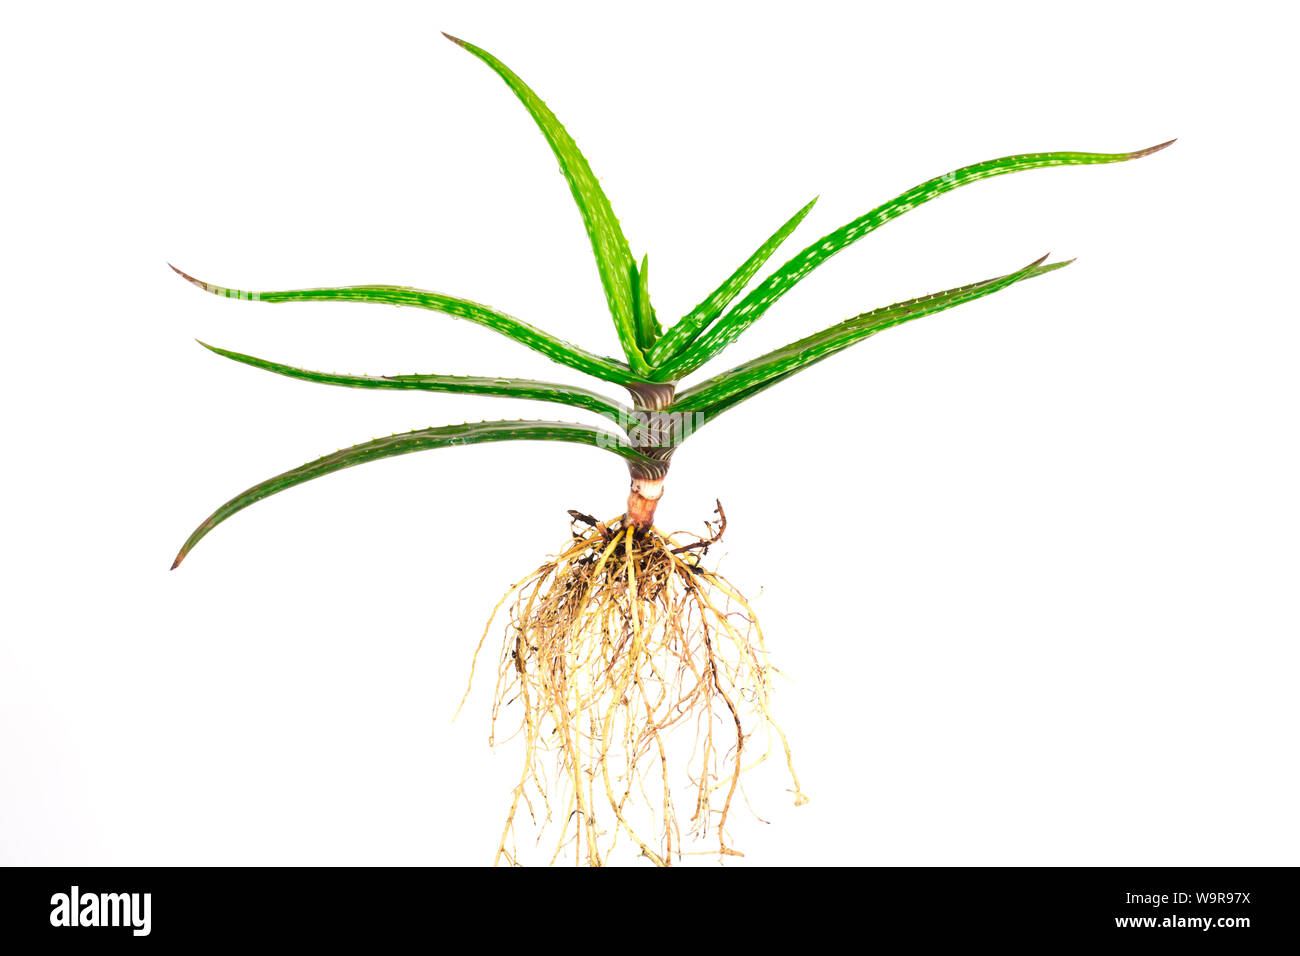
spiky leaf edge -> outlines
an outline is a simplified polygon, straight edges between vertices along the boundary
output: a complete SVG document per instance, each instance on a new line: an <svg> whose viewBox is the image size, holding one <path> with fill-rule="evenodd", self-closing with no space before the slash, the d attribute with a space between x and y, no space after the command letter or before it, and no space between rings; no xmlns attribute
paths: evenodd
<svg viewBox="0 0 1300 956"><path fill-rule="evenodd" d="M726 411L786 379L886 329L952 308L997 292L1027 279L1035 278L1063 268L1075 260L1043 265L1044 257L1016 272L897 303L858 315L738 366L683 392L670 408L670 412L699 412L702 420L694 427L696 431Z"/></svg>
<svg viewBox="0 0 1300 956"><path fill-rule="evenodd" d="M1143 150L1114 154L1058 152L1013 155L963 167L918 185L811 244L770 275L734 307L707 329L673 361L656 370L653 377L661 381L679 380L705 364L735 341L777 301L807 275L828 259L887 222L945 193L964 185L994 176L1051 166L1103 164L1126 161L1150 155L1172 144L1171 140Z"/></svg>
<svg viewBox="0 0 1300 956"><path fill-rule="evenodd" d="M703 329L717 317L744 288L759 270L809 213L818 200L814 197L774 233L715 290L668 330L655 344L646 357L653 369L670 361L691 345Z"/></svg>
<svg viewBox="0 0 1300 956"><path fill-rule="evenodd" d="M617 218L597 179L584 156L558 119L539 96L501 61L487 51L444 32L445 37L487 64L507 85L529 112L551 147L578 207L588 234L617 334L632 369L637 375L644 375L649 371L638 339L634 295L635 263Z"/></svg>
<svg viewBox="0 0 1300 956"><path fill-rule="evenodd" d="M503 397L552 402L596 412L617 423L625 424L631 414L631 408L585 388L537 380L495 377L412 374L389 376L371 376L315 371L288 365L221 348L198 340L200 345L216 354L240 363L295 379L338 386L364 388L410 390Z"/></svg>
<svg viewBox="0 0 1300 956"><path fill-rule="evenodd" d="M619 360L594 354L562 340L530 324L484 305L439 293L407 287L383 285L366 285L258 292L222 287L196 278L171 265L174 271L196 286L215 295L231 298L273 303L301 301L343 301L413 307L434 311L465 319L488 328L540 353L553 361L597 378L625 386L642 382L642 377L633 374L628 366Z"/></svg>
<svg viewBox="0 0 1300 956"><path fill-rule="evenodd" d="M666 471L666 465L639 453L619 436L605 430L576 423L541 421L492 421L428 428L377 439L340 450L254 485L223 504L198 526L180 549L172 566L176 568L200 540L218 525L245 508L275 493L335 471L371 461L431 449L502 441L525 440L560 441L597 446L623 456L633 477L661 477Z"/></svg>

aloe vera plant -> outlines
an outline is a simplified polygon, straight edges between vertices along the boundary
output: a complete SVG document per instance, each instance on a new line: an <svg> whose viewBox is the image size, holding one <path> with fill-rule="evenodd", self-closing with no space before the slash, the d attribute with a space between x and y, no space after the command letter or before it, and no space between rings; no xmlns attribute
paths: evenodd
<svg viewBox="0 0 1300 956"><path fill-rule="evenodd" d="M552 382L438 372L364 376L313 371L201 343L219 356L292 378L337 386L441 392L545 401L597 413L610 422L609 428L564 421L489 421L429 427L353 445L256 484L224 503L195 529L177 554L173 568L218 524L257 501L300 483L364 462L431 449L501 441L557 441L594 446L623 457L632 478L625 513L610 523L569 512L589 528L517 585L499 665L494 722L503 706L521 699L525 765L496 858L517 863L512 829L522 799L535 820L542 813L528 793L536 792L550 821L554 786L568 780L557 854L573 846L577 862L602 863L611 848L600 841L624 832L645 858L667 864L681 841L669 788L665 741L679 724L697 726L693 830L717 832L721 855L736 853L726 844L725 825L742 767L741 755L756 730L743 721L738 700L749 701L761 727L778 731L799 803L804 801L785 740L769 711L770 673L760 632L743 594L698 561L726 525L720 504L717 532L685 545L652 526L674 452L703 426L736 405L884 329L970 302L1069 265L1040 258L1004 274L863 312L682 389L680 383L722 353L800 281L831 257L889 221L951 190L989 177L1051 166L1117 163L1146 156L1171 144L1122 153L1050 152L1013 155L965 166L916 186L817 239L752 286L754 278L814 207L814 199L789 217L737 269L679 320L664 329L650 299L648 257L636 259L590 166L557 118L527 85L495 57L474 45L448 37L494 70L521 101L554 151L585 225L623 357L598 355L489 306L438 292L391 284L256 292L220 287L175 271L211 294L260 302L346 301L415 307L475 322L597 380L627 390L626 404L595 390ZM641 839L628 814L629 795L657 772L664 784L658 843ZM596 824L597 780L618 826ZM556 753L557 772L549 775L536 764L541 753ZM715 720L733 736L726 744L715 740Z"/></svg>
<svg viewBox="0 0 1300 956"><path fill-rule="evenodd" d="M559 363L628 390L631 407L590 390L543 381L444 374L405 374L375 378L316 372L209 346L213 353L301 380L352 387L419 390L542 400L598 412L617 425L617 431L561 421L495 421L432 427L359 444L258 483L226 502L196 528L175 557L174 569L206 533L241 509L293 485L367 461L424 450L497 441L560 441L591 445L622 456L632 477L627 506L627 521L641 530L650 528L674 451L704 424L761 391L886 328L957 306L1064 267L1069 261L1045 264L1046 256L1007 274L864 312L678 392L680 381L723 352L795 285L825 261L889 221L953 189L994 176L1051 166L1116 163L1149 155L1173 143L1122 153L1049 152L1012 155L963 167L916 186L809 244L736 301L766 262L812 209L815 199L794 214L697 306L665 331L650 301L647 257L638 264L598 180L571 137L539 96L497 58L473 44L448 36L499 75L527 109L555 153L586 227L609 309L624 358L597 355L498 310L455 296L403 286L367 285L252 293L214 285L175 271L204 290L222 296L271 303L303 301L347 301L417 307L472 321L509 337Z"/></svg>

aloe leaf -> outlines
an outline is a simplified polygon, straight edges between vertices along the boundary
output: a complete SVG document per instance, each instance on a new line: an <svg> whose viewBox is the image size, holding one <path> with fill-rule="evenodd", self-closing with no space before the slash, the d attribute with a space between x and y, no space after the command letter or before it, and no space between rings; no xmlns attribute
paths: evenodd
<svg viewBox="0 0 1300 956"><path fill-rule="evenodd" d="M537 94L497 58L472 44L444 33L446 37L484 62L509 86L534 119L554 153L582 216L592 247L608 304L618 336L632 368L637 374L644 375L648 370L638 340L632 281L635 271L635 264L617 218L584 156L558 119Z"/></svg>
<svg viewBox="0 0 1300 956"><path fill-rule="evenodd" d="M597 412L616 422L624 423L630 420L631 408L585 388L543 381L513 378L420 374L389 376L371 376L321 372L291 366L224 349L199 341L204 347L217 354L243 364L300 380L349 387L427 391L505 397L553 402Z"/></svg>
<svg viewBox="0 0 1300 956"><path fill-rule="evenodd" d="M815 197L778 229L723 283L663 335L646 355L651 367L658 366L677 356L682 349L690 345L702 329L716 318L744 288L775 251L789 236L811 210L817 201Z"/></svg>
<svg viewBox="0 0 1300 956"><path fill-rule="evenodd" d="M528 323L475 302L415 288L383 285L371 285L264 292L253 292L222 287L199 280L172 266L173 270L194 285L218 296L274 303L297 301L348 301L414 307L440 312L484 326L544 355L553 361L601 379L623 385L641 381L622 361L592 353L564 341Z"/></svg>
<svg viewBox="0 0 1300 956"><path fill-rule="evenodd" d="M367 462L420 451L454 446L518 440L558 441L592 445L609 450L623 457L635 476L655 477L666 473L666 466L637 452L622 438L605 430L581 424L551 421L492 421L428 428L377 439L343 449L254 485L223 504L197 527L181 548L172 566L176 568L199 541L214 528L239 511L275 493L333 472Z"/></svg>
<svg viewBox="0 0 1300 956"><path fill-rule="evenodd" d="M897 303L861 314L754 359L684 391L671 406L670 411L703 411L705 422L757 393L882 330L966 303L1002 290L1023 280L1040 276L1064 267L1074 260L1042 265L1044 257L1016 272Z"/></svg>
<svg viewBox="0 0 1300 956"><path fill-rule="evenodd" d="M635 304L638 338L644 349L654 344L663 333L651 301L648 284L648 254L643 259L637 274Z"/></svg>
<svg viewBox="0 0 1300 956"><path fill-rule="evenodd" d="M829 258L887 222L943 194L966 184L999 175L1050 166L1103 164L1126 161L1149 155L1170 145L1172 141L1134 152L1112 154L1069 152L1034 153L1004 157L961 168L919 185L814 242L770 275L734 307L700 335L693 344L659 372L667 380L678 379L700 367L732 343L800 280Z"/></svg>

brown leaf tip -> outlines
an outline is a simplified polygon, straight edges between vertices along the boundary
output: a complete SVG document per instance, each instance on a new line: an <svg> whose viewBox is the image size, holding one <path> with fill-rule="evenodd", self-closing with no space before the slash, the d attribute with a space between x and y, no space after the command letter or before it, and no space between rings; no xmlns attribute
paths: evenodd
<svg viewBox="0 0 1300 956"><path fill-rule="evenodd" d="M441 30L443 36L452 42L462 47L465 47L466 43L462 40Z"/></svg>
<svg viewBox="0 0 1300 956"><path fill-rule="evenodd" d="M1141 158L1150 155L1166 148L1176 142L1176 138L1163 143L1137 151L1131 152L1127 157L1131 159Z"/></svg>
<svg viewBox="0 0 1300 956"><path fill-rule="evenodd" d="M207 283L197 279L174 266L168 262L169 267L184 279L202 289L209 292L213 291L212 287Z"/></svg>

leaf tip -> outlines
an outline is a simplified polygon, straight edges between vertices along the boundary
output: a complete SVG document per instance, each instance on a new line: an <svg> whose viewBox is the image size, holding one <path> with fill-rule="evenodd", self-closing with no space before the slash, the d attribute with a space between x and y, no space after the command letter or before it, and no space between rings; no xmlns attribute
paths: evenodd
<svg viewBox="0 0 1300 956"><path fill-rule="evenodd" d="M196 278L187 272L183 272L170 263L168 263L168 268L172 270L175 274L191 284L197 286L206 293L216 293L216 287L204 281L200 278Z"/></svg>
<svg viewBox="0 0 1300 956"><path fill-rule="evenodd" d="M192 284L206 291L212 291L209 284L192 276L168 262L168 266L177 274Z"/></svg>
<svg viewBox="0 0 1300 956"><path fill-rule="evenodd" d="M445 38L463 48L466 46L466 42L444 31L440 31Z"/></svg>
<svg viewBox="0 0 1300 956"><path fill-rule="evenodd" d="M1129 153L1127 158L1132 159L1141 158L1152 154L1162 150L1170 146L1178 140L1175 138L1157 145Z"/></svg>

